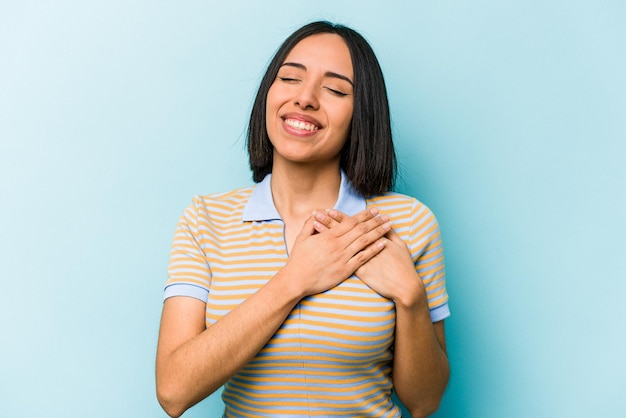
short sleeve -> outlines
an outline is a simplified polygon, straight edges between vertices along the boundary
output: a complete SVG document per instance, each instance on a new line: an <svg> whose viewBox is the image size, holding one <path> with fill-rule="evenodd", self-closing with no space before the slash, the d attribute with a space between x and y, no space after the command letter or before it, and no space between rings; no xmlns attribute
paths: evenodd
<svg viewBox="0 0 626 418"><path fill-rule="evenodd" d="M428 207L416 200L411 211L411 222L410 247L417 272L423 281L426 290L432 322L437 322L450 316L450 311L448 305L448 294L446 288L445 268L443 248L439 227L436 217Z"/></svg>
<svg viewBox="0 0 626 418"><path fill-rule="evenodd" d="M164 299L174 296L189 296L206 302L210 288L211 272L207 258L202 248L202 244L204 237L203 233L209 225L207 212L199 197L195 197L191 205L187 207L181 216L176 227L170 254L168 269L168 278L165 285Z"/></svg>

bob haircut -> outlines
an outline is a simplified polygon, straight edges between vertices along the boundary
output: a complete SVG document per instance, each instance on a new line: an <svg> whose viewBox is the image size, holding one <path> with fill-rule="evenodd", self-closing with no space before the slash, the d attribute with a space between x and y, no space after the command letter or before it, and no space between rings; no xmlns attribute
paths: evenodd
<svg viewBox="0 0 626 418"><path fill-rule="evenodd" d="M284 41L272 59L263 77L252 108L247 135L247 146L250 167L253 173L253 180L258 183L272 171L273 157L273 148L266 129L266 101L268 92L275 79L280 68L292 48L303 39L313 35L327 33L339 35L346 43L350 51L354 74L354 101L352 121L348 138L341 152L340 166L357 192L365 196L381 194L392 189L395 179L397 165L391 130L389 106L384 78L378 61L370 45L359 33L345 26L323 21L308 24L297 30Z"/></svg>

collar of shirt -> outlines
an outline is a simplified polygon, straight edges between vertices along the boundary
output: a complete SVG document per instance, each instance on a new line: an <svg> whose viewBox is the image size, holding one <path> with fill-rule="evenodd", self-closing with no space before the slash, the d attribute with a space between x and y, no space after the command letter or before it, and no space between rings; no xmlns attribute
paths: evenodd
<svg viewBox="0 0 626 418"><path fill-rule="evenodd" d="M256 185L243 211L243 221L257 221L282 220L274 204L271 189L271 174L268 174L261 182ZM365 198L358 193L352 186L342 169L341 174L341 180L338 198L334 208L350 216L366 209L366 203Z"/></svg>

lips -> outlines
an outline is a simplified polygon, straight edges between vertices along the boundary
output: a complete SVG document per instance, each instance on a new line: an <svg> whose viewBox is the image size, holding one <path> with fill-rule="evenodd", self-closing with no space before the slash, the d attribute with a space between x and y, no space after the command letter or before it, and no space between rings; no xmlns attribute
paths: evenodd
<svg viewBox="0 0 626 418"><path fill-rule="evenodd" d="M288 125L294 128L302 130L311 131L315 131L319 129L318 127L313 124L294 119L285 119L284 122Z"/></svg>
<svg viewBox="0 0 626 418"><path fill-rule="evenodd" d="M308 115L296 114L288 114L281 117L283 122L289 127L299 131L314 132L318 130L322 127L320 123L316 120Z"/></svg>

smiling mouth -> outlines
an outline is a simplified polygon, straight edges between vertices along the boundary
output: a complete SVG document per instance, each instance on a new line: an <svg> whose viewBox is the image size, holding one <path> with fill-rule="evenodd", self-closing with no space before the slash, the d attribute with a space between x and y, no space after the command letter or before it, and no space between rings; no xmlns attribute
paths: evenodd
<svg viewBox="0 0 626 418"><path fill-rule="evenodd" d="M298 120L286 118L284 121L287 125L296 129L305 130L310 132L315 131L319 129L316 125Z"/></svg>

